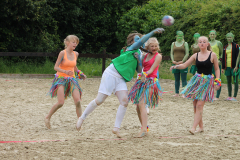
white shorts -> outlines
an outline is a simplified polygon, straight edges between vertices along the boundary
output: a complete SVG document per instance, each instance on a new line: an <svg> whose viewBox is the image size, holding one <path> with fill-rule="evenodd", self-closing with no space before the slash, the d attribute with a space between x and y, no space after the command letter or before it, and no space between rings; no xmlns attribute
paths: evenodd
<svg viewBox="0 0 240 160"><path fill-rule="evenodd" d="M128 90L127 87L126 83L124 79L117 71L113 65L112 63L109 67L107 67L102 76L100 87L98 92L105 94L109 96L113 93L114 93L115 95L116 91L124 90Z"/></svg>

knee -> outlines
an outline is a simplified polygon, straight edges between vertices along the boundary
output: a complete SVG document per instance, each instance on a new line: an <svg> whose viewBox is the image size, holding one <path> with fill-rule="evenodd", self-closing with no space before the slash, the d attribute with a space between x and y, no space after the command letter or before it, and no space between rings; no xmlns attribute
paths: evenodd
<svg viewBox="0 0 240 160"><path fill-rule="evenodd" d="M127 107L128 105L128 98L124 98L120 103L122 106Z"/></svg>
<svg viewBox="0 0 240 160"><path fill-rule="evenodd" d="M203 106L201 105L197 105L195 106L196 110L203 110Z"/></svg>
<svg viewBox="0 0 240 160"><path fill-rule="evenodd" d="M76 102L75 103L76 107L78 107L79 109L80 105L80 100Z"/></svg>
<svg viewBox="0 0 240 160"><path fill-rule="evenodd" d="M57 107L57 108L61 108L64 104L64 101L59 101Z"/></svg>
<svg viewBox="0 0 240 160"><path fill-rule="evenodd" d="M105 101L101 99L95 99L95 103L99 106L100 105Z"/></svg>

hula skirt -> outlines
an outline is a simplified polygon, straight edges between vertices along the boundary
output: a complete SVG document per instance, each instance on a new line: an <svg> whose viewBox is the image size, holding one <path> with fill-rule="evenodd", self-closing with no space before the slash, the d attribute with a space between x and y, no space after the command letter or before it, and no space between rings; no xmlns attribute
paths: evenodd
<svg viewBox="0 0 240 160"><path fill-rule="evenodd" d="M82 95L82 90L78 83L78 78L72 77L61 77L55 74L55 77L53 81L52 85L48 94L50 94L52 98L57 96L57 91L60 86L64 86L64 96L66 100L68 98L66 97L71 97L72 94L74 89L77 89L79 91L80 95L80 100Z"/></svg>
<svg viewBox="0 0 240 160"><path fill-rule="evenodd" d="M146 78L146 80L147 81L143 82L139 79L137 79L134 85L131 89L128 96L129 101L132 101L133 104L139 104L139 103L144 97L144 101L149 107L154 108L157 106L160 100L160 97L162 93L162 90L157 78Z"/></svg>
<svg viewBox="0 0 240 160"><path fill-rule="evenodd" d="M213 102L214 96L214 75L205 75L196 73L190 80L186 86L183 89L181 93L182 94L184 94L186 98L193 100L199 100L204 101Z"/></svg>

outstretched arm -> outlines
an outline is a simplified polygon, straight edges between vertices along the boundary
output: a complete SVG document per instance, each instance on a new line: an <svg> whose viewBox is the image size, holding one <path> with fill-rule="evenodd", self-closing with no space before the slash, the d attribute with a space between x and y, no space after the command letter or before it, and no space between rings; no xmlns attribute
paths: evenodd
<svg viewBox="0 0 240 160"><path fill-rule="evenodd" d="M139 40L138 41L133 43L128 49L129 50L133 50L138 49L151 37L155 34L161 33L165 30L162 28L158 28L145 35Z"/></svg>

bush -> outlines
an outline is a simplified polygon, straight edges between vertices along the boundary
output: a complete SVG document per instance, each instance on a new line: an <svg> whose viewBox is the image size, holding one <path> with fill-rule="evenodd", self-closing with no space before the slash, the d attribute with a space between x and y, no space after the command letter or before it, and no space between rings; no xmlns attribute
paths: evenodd
<svg viewBox="0 0 240 160"><path fill-rule="evenodd" d="M163 55L169 55L170 53L171 43L175 41L176 31L180 30L184 32L184 37L185 41L189 43L189 47L193 42L194 44L193 37L194 33L198 32L202 35L208 36L210 30L215 29L218 35L217 39L221 41L225 45L227 42L225 36L228 32L232 31L236 35L235 40L240 44L240 37L236 33L240 33L240 18L239 20L240 12L239 7L240 1L236 0L227 1L223 0L186 0L172 1L164 0L158 1L152 0L154 1L149 1L149 3L143 6L137 6L133 8L128 12L122 16L118 23L118 30L116 33L122 47L125 43L127 35L133 30L136 30L141 33L145 34L156 28L160 27L165 28L165 32L161 35L156 36L160 43L161 48ZM170 15L174 17L175 21L174 25L168 27L162 26L161 20L164 15Z"/></svg>

